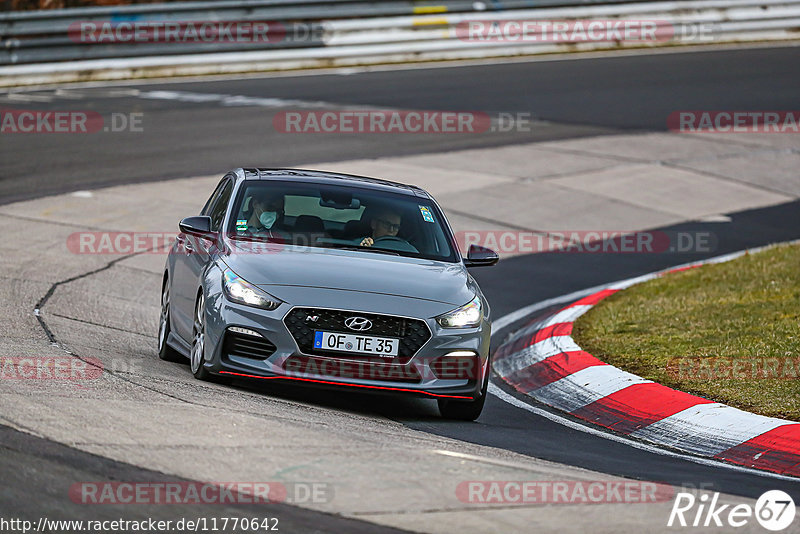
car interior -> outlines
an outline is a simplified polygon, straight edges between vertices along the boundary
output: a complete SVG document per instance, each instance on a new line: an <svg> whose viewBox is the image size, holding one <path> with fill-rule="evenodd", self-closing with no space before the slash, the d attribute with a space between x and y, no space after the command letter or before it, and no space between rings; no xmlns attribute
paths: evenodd
<svg viewBox="0 0 800 534"><path fill-rule="evenodd" d="M360 240L373 234L371 223L382 208L388 207L400 213L402 222L396 239L381 239L375 248L429 257L452 257L451 249L439 224L429 224L424 221L415 203L406 201L400 202L376 198L374 194L365 194L304 190L300 191L287 191L284 195L284 214L278 218L272 229L285 235L285 239L290 243L303 246L359 246ZM236 220L249 220L252 214L252 200L258 195L263 194L262 186L247 187Z"/></svg>

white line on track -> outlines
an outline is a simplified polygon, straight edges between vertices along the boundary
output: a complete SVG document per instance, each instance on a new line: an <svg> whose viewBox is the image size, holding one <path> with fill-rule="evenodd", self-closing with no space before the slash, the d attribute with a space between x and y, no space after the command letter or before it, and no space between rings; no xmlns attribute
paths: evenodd
<svg viewBox="0 0 800 534"><path fill-rule="evenodd" d="M581 290L565 295L544 300L522 308L506 315L492 322L492 327L493 331L499 332L513 323L526 317L531 314L546 308L556 305L577 300L588 295L604 289L606 284Z"/></svg>
<svg viewBox="0 0 800 534"><path fill-rule="evenodd" d="M523 470L541 473L543 468L539 465L528 465L517 462L508 461L499 459L452 451L438 449L430 451L434 454L456 458L462 460L470 461L503 467L510 468L517 470Z"/></svg>
<svg viewBox="0 0 800 534"><path fill-rule="evenodd" d="M47 95L33 95L26 93L13 91L0 95L0 101L5 101L13 103L30 102L44 102L48 103L52 101L54 97Z"/></svg>
<svg viewBox="0 0 800 534"><path fill-rule="evenodd" d="M149 99L172 100L190 103L203 103L214 102L226 106L253 106L273 108L291 107L308 108L342 107L328 102L299 100L292 99L251 97L249 96L181 91L141 91L136 96L143 99Z"/></svg>

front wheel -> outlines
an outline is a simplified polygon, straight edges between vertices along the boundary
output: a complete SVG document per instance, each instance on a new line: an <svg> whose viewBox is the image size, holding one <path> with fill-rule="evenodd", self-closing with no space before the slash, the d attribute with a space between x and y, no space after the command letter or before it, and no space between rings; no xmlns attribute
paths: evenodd
<svg viewBox="0 0 800 534"><path fill-rule="evenodd" d="M158 341L158 354L160 359L165 361L174 362L185 361L184 356L167 344L167 340L171 331L170 320L170 298L169 279L165 279L162 290L161 309L159 322Z"/></svg>
<svg viewBox="0 0 800 534"><path fill-rule="evenodd" d="M448 419L467 421L473 421L477 419L482 412L487 394L490 369L487 367L479 399L469 401L465 401L449 399L437 399L438 406L441 416Z"/></svg>
<svg viewBox="0 0 800 534"><path fill-rule="evenodd" d="M195 378L202 380L209 380L211 375L205 367L204 364L205 359L204 355L205 351L205 307L203 294L201 293L197 300L194 316L193 337L190 360L190 365L191 371Z"/></svg>

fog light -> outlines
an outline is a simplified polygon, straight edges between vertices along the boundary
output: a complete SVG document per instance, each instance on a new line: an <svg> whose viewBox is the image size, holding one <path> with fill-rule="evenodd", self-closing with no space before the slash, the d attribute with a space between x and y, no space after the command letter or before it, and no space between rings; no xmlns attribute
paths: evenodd
<svg viewBox="0 0 800 534"><path fill-rule="evenodd" d="M436 377L442 379L455 379L478 380L480 369L480 362L477 354L472 351L453 351L432 361L430 365L431 370Z"/></svg>

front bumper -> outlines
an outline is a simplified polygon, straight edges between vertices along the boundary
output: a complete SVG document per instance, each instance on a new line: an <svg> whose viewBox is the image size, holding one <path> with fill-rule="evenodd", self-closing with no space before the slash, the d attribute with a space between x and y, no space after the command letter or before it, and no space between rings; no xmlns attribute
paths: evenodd
<svg viewBox="0 0 800 534"><path fill-rule="evenodd" d="M272 312L230 302L221 294L212 296L214 305L208 306L206 326L206 368L211 372L225 376L294 382L298 384L320 387L349 387L377 393L404 394L447 399L474 399L479 397L484 376L488 371L488 360L491 325L486 318L477 328L444 329L431 317L413 317L425 321L431 333L430 339L410 358L385 359L341 353L303 354L283 320L293 308L314 307L311 303L294 306L285 303ZM274 352L267 356L231 352L230 338L226 344L226 337L231 335L230 327L252 331L274 346ZM361 313L380 314L385 303L377 299L368 309L350 310L355 314Z"/></svg>

